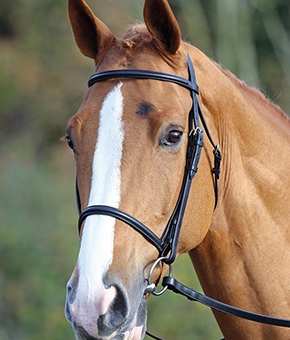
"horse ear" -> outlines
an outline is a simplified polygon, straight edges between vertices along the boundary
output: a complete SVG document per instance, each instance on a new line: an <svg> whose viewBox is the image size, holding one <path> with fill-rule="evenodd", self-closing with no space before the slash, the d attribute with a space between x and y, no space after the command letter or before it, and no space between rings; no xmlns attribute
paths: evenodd
<svg viewBox="0 0 290 340"><path fill-rule="evenodd" d="M169 52L173 54L177 51L180 46L181 40L181 34L179 26L175 17L167 1L168 0L145 0L144 11L144 20L148 30L154 38L159 40L165 47Z"/></svg>
<svg viewBox="0 0 290 340"><path fill-rule="evenodd" d="M95 59L98 53L106 46L112 43L115 38L109 28L99 19L94 15L92 11L86 3L82 0L68 0L68 7L69 17L74 36L77 44L82 53L86 56L90 58Z"/></svg>

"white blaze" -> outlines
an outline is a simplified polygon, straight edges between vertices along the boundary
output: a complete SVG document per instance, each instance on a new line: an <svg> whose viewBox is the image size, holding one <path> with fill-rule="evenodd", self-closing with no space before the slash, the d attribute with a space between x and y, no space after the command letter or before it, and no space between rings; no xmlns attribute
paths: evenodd
<svg viewBox="0 0 290 340"><path fill-rule="evenodd" d="M124 133L122 121L123 107L123 98L121 90L122 83L119 83L106 97L101 108L98 135L93 159L91 188L88 205L106 205L118 208L120 201L120 171L122 155ZM78 261L79 276L78 293L84 297L87 302L93 299L99 299L100 305L99 313L103 314L114 296L115 290L107 290L103 285L102 279L107 271L113 259L113 251L115 219L110 217L98 215L94 215L87 217L84 224L81 244Z"/></svg>

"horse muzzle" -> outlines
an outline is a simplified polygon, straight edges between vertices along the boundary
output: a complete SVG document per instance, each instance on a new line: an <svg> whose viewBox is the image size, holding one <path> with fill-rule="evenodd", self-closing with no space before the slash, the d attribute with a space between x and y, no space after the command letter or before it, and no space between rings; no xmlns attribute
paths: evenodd
<svg viewBox="0 0 290 340"><path fill-rule="evenodd" d="M83 288L76 279L72 277L67 285L67 295L65 312L66 317L73 327L77 340L124 340L128 339L133 340L139 340L143 339L146 329L146 297L144 293L147 281L143 280L142 287L138 286L131 287L129 292L120 282L109 285L105 284L96 285L93 289Z"/></svg>

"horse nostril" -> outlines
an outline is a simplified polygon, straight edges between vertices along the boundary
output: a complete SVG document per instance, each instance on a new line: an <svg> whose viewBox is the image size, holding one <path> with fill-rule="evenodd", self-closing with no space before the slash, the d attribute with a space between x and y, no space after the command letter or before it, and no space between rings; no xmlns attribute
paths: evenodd
<svg viewBox="0 0 290 340"><path fill-rule="evenodd" d="M107 336L111 334L113 330L121 326L127 319L129 315L129 304L127 295L123 288L116 286L113 287L116 289L116 295L114 299L111 303L108 310L105 314L99 316L98 321L97 319L98 329L102 331L100 332L102 336Z"/></svg>
<svg viewBox="0 0 290 340"><path fill-rule="evenodd" d="M69 304L73 304L74 301L76 297L76 289L74 289L70 283L70 281L67 285L67 302L68 300Z"/></svg>
<svg viewBox="0 0 290 340"><path fill-rule="evenodd" d="M129 313L128 308L128 300L127 296L120 288L116 287L116 297L110 307L108 311L112 313L114 310L115 314L114 321L117 323L112 325L112 326L116 326L122 323L124 319L126 319L127 318Z"/></svg>

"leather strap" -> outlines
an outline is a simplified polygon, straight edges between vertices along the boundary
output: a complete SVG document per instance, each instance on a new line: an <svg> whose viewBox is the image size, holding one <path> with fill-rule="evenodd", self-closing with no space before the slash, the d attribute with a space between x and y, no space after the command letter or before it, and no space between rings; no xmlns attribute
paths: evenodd
<svg viewBox="0 0 290 340"><path fill-rule="evenodd" d="M117 219L125 223L141 234L149 242L155 246L160 254L162 251L162 243L160 238L153 232L137 219L125 212L121 210L114 207L102 205L91 205L83 210L79 217L78 226L79 232L80 234L82 223L87 217L91 215L104 215L112 217Z"/></svg>
<svg viewBox="0 0 290 340"><path fill-rule="evenodd" d="M186 88L197 93L199 93L198 85L196 83L181 77L174 75L155 71L134 69L123 69L121 70L114 70L101 72L93 74L89 79L88 83L88 87L90 87L96 83L102 81L111 79L122 78L145 79L164 81L177 84L178 85Z"/></svg>
<svg viewBox="0 0 290 340"><path fill-rule="evenodd" d="M277 326L290 328L290 320L286 319L277 318L251 312L235 307L229 305L209 297L198 292L197 291L186 286L177 281L175 278L166 276L163 279L162 285L168 289L176 293L184 296L188 299L192 301L196 301L204 305L224 313L237 317L260 323Z"/></svg>

